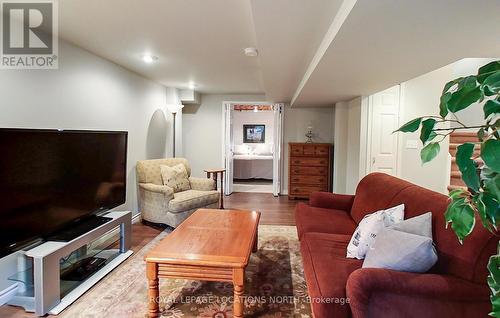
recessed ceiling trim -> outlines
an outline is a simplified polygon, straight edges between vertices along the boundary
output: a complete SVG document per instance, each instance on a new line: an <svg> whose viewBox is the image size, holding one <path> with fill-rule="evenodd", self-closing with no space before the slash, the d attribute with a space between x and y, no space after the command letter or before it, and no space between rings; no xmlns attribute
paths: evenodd
<svg viewBox="0 0 500 318"><path fill-rule="evenodd" d="M356 4L357 0L344 0L341 5L328 30L320 44L304 75L295 92L292 99L290 105L293 106L296 100L309 79L312 74L318 65L338 33L343 24L346 20L349 14Z"/></svg>

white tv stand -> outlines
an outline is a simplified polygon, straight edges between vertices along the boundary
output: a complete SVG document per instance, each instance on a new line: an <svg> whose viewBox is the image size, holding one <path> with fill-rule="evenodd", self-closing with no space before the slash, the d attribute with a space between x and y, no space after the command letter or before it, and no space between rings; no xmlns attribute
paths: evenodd
<svg viewBox="0 0 500 318"><path fill-rule="evenodd" d="M22 276L28 276L32 274L32 287L27 287L31 284L26 282L26 278L19 278L21 286L17 295L10 300L8 304L24 307L25 311L33 312L38 316L42 316L48 313L57 315L89 289L107 274L124 261L133 253L130 249L131 239L131 225L132 215L130 211L125 212L109 212L105 216L113 219L108 222L68 242L59 242L49 241L25 252L25 257L33 259L33 268L19 273L28 273ZM120 231L119 244L119 250L106 250L115 253L108 260L105 265L81 283L78 283L61 299L61 259L80 249L86 250L87 245L100 239L118 226ZM26 265L20 264L20 268Z"/></svg>

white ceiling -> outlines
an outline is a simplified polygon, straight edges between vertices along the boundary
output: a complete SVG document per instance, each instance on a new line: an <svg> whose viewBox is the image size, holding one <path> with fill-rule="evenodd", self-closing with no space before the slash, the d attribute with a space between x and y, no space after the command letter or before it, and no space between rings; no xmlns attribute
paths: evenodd
<svg viewBox="0 0 500 318"><path fill-rule="evenodd" d="M328 106L337 101L352 99L353 97L372 94L466 57L500 57L500 0L417 0L358 0L316 67L302 89L298 87L293 104L297 106Z"/></svg>
<svg viewBox="0 0 500 318"><path fill-rule="evenodd" d="M269 101L293 102L294 106L331 106L334 102L372 93L466 57L500 57L500 25L498 18L500 1L495 0L306 0L72 0L59 2L60 19L59 24L61 38L169 87L186 88L191 80L197 84L196 90L205 93L265 93ZM140 56L148 52L159 57L159 62L150 65L143 63ZM243 48L256 46L260 53L258 58L244 57Z"/></svg>
<svg viewBox="0 0 500 318"><path fill-rule="evenodd" d="M250 1L217 0L66 0L59 2L59 31L62 38L140 74L170 87L187 88L190 81L197 83L196 91L213 93L260 93L264 92L258 58L248 58L242 53L245 47L256 46L256 42L251 10ZM143 63L141 57L145 52L159 57L158 62L150 65Z"/></svg>

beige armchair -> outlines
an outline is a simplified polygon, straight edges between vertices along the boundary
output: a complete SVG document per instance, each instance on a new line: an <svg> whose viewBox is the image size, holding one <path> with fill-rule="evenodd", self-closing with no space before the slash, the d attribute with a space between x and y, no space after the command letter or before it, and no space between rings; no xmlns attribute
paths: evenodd
<svg viewBox="0 0 500 318"><path fill-rule="evenodd" d="M139 205L142 219L149 222L165 224L176 227L198 208L217 208L220 196L218 191L215 191L215 183L213 179L191 177L191 170L188 161L183 158L171 158L165 159L145 160L137 162L137 176L139 189ZM191 188L190 190L175 193L171 187L163 185L160 169L160 165L174 166L180 163L184 165L188 174Z"/></svg>

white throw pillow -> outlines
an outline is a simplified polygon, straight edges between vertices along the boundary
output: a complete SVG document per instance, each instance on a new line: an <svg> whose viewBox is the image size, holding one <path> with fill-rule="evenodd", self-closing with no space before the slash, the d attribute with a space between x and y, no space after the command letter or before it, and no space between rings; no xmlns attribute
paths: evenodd
<svg viewBox="0 0 500 318"><path fill-rule="evenodd" d="M402 221L404 218L404 204L402 204L385 210L381 210L365 216L361 221L352 236L347 248L347 258L351 258L364 259L368 250L373 243L378 233L387 226L395 224Z"/></svg>
<svg viewBox="0 0 500 318"><path fill-rule="evenodd" d="M165 165L161 165L160 168L163 184L172 188L175 193L183 191L190 190L191 189L190 184L185 166L183 164L179 164L172 167Z"/></svg>
<svg viewBox="0 0 500 318"><path fill-rule="evenodd" d="M385 228L378 234L374 244L370 247L363 264L363 268L381 268L409 272L416 272L421 273L426 272L434 266L438 259L437 253L432 240L432 212L428 213L412 218L403 221L395 225Z"/></svg>

